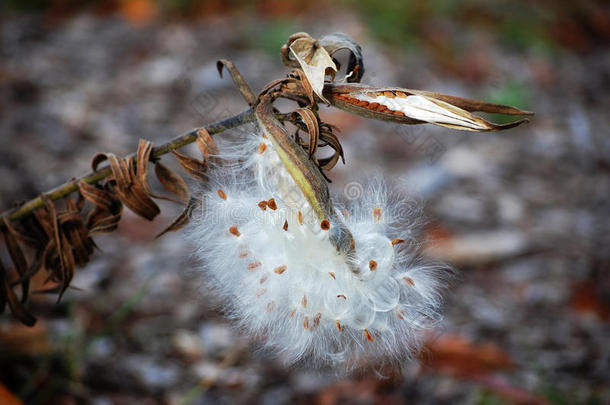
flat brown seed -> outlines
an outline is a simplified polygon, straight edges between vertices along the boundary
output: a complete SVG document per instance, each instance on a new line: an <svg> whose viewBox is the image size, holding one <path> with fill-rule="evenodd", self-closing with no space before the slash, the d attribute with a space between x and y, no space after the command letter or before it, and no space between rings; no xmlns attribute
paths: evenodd
<svg viewBox="0 0 610 405"><path fill-rule="evenodd" d="M375 223L379 223L381 219L382 215L382 209L379 207L375 207L372 211L372 215L375 222Z"/></svg>
<svg viewBox="0 0 610 405"><path fill-rule="evenodd" d="M281 265L283 266L276 267L274 270L275 273L278 274L282 274L286 271L287 267L287 265Z"/></svg>
<svg viewBox="0 0 610 405"><path fill-rule="evenodd" d="M309 329L309 317L307 316L304 317L303 326L305 330Z"/></svg>
<svg viewBox="0 0 610 405"><path fill-rule="evenodd" d="M260 209L264 211L267 209L267 201L263 201L265 200L261 201L257 204Z"/></svg>
<svg viewBox="0 0 610 405"><path fill-rule="evenodd" d="M237 237L239 237L241 234L236 226L232 226L229 228L229 232L233 235Z"/></svg>
<svg viewBox="0 0 610 405"><path fill-rule="evenodd" d="M335 324L338 331L339 332L343 331L342 330L342 328L340 322L337 320L335 320Z"/></svg>
<svg viewBox="0 0 610 405"><path fill-rule="evenodd" d="M260 143L258 146L257 151L259 154L263 154L265 152L266 148L267 147L265 143Z"/></svg>
<svg viewBox="0 0 610 405"><path fill-rule="evenodd" d="M254 271L263 264L259 261L256 262L253 262L249 264L248 265L248 270L253 271Z"/></svg>
<svg viewBox="0 0 610 405"><path fill-rule="evenodd" d="M396 97L395 96L395 94L393 92L389 91L384 91L383 94L385 97L392 98Z"/></svg>
<svg viewBox="0 0 610 405"><path fill-rule="evenodd" d="M224 200L227 200L227 197L225 193L222 189L218 189L217 192L218 196Z"/></svg>
<svg viewBox="0 0 610 405"><path fill-rule="evenodd" d="M275 200L276 199L272 198L268 200L267 201L267 205L271 210L275 210L277 209L277 205Z"/></svg>
<svg viewBox="0 0 610 405"><path fill-rule="evenodd" d="M392 114L399 116L404 116L406 115L402 112L398 111L392 111Z"/></svg>
<svg viewBox="0 0 610 405"><path fill-rule="evenodd" d="M336 280L336 276L334 272L329 272L329 275L335 280Z"/></svg>
<svg viewBox="0 0 610 405"><path fill-rule="evenodd" d="M265 294L267 290L265 288L261 288L257 290L255 295L256 295L257 298L260 297Z"/></svg>
<svg viewBox="0 0 610 405"><path fill-rule="evenodd" d="M297 215L298 223L301 225L303 225L303 216L301 211L298 211Z"/></svg>
<svg viewBox="0 0 610 405"><path fill-rule="evenodd" d="M368 107L370 109L376 110L379 106L381 104L374 102L372 103L370 103Z"/></svg>
<svg viewBox="0 0 610 405"><path fill-rule="evenodd" d="M338 293L337 298L342 298L346 300L346 296L343 294L339 294Z"/></svg>
<svg viewBox="0 0 610 405"><path fill-rule="evenodd" d="M368 341L373 342L373 337L370 332L366 329L364 329L364 333L366 338Z"/></svg>
<svg viewBox="0 0 610 405"><path fill-rule="evenodd" d="M307 298L305 295L302 297L301 304L303 307L307 307Z"/></svg>
<svg viewBox="0 0 610 405"><path fill-rule="evenodd" d="M394 239L393 239L391 243L393 247L394 246L397 244L399 244L405 242L405 240L404 239L396 238Z"/></svg>
<svg viewBox="0 0 610 405"><path fill-rule="evenodd" d="M325 220L322 220L320 226L321 224L321 229L326 231L330 229L330 223L327 219L323 219Z"/></svg>
<svg viewBox="0 0 610 405"><path fill-rule="evenodd" d="M292 319L294 318L296 311L296 309L292 309L289 313L289 318Z"/></svg>
<svg viewBox="0 0 610 405"><path fill-rule="evenodd" d="M376 261L371 259L369 262L369 269L372 271L376 271L378 265Z"/></svg>
<svg viewBox="0 0 610 405"><path fill-rule="evenodd" d="M261 278L259 282L261 284L265 283L267 281L268 277L269 276L265 275L262 277Z"/></svg>
<svg viewBox="0 0 610 405"><path fill-rule="evenodd" d="M275 306L275 302L273 301L266 303L266 311L267 313L271 313L274 310Z"/></svg>
<svg viewBox="0 0 610 405"><path fill-rule="evenodd" d="M399 91L396 91L395 94L397 97L404 98L408 97L407 96L407 94L403 92Z"/></svg>
<svg viewBox="0 0 610 405"><path fill-rule="evenodd" d="M239 253L239 258L246 258L249 254L249 252L247 251L243 251Z"/></svg>
<svg viewBox="0 0 610 405"><path fill-rule="evenodd" d="M288 230L288 222L286 219L283 226L283 230L286 231Z"/></svg>
<svg viewBox="0 0 610 405"><path fill-rule="evenodd" d="M412 286L416 285L415 284L412 278L408 277L403 277L404 281L408 284Z"/></svg>
<svg viewBox="0 0 610 405"><path fill-rule="evenodd" d="M399 320L404 320L406 315L406 313L404 309L402 309L396 312L396 316L397 316Z"/></svg>
<svg viewBox="0 0 610 405"><path fill-rule="evenodd" d="M314 327L318 327L320 324L320 322L322 315L319 311L315 316L313 320L313 325Z"/></svg>

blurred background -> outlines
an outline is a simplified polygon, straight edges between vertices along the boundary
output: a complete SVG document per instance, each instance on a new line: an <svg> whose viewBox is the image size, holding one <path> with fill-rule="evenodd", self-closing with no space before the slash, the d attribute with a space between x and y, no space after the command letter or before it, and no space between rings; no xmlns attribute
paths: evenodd
<svg viewBox="0 0 610 405"><path fill-rule="evenodd" d="M604 1L481 1L477 0L385 1L194 1L190 0L38 1L4 0L0 6L0 208L7 209L88 170L90 158L102 151L125 155L135 151L139 137L161 143L188 130L234 114L247 108L229 79L217 77L216 60L226 57L237 65L255 91L288 72L279 61L279 49L292 32L307 31L315 37L342 30L362 45L366 68L363 83L422 89L508 104L537 112L530 124L502 133L476 134L429 126L407 127L369 121L330 109L321 110L325 121L339 126L347 162L331 171L332 190L340 196L372 174L382 176L423 204L428 218L426 255L452 263L462 276L448 294L445 319L432 334L420 360L407 364L405 374L387 372L387 379L370 374L336 379L307 369L286 369L279 360L256 353L257 344L231 327L215 307L189 257L189 247L178 233L154 239L180 209L162 204L162 214L151 224L126 210L118 232L95 239L101 250L86 268L80 269L60 305L53 296L35 295L30 306L40 319L32 329L19 324L8 314L0 316L0 403L5 404L229 404L610 404L610 203L610 7Z"/></svg>

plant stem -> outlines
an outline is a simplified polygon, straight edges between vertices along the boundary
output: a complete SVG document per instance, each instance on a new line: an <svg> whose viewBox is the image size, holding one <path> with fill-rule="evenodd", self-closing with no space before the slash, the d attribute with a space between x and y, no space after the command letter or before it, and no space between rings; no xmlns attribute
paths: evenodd
<svg viewBox="0 0 610 405"><path fill-rule="evenodd" d="M43 193L39 196L28 201L22 205L13 209L7 210L0 215L0 228L5 228L4 219L15 221L23 218L29 215L35 210L43 206L45 197L53 201L63 198L79 189L78 184L81 180L89 184L96 183L111 174L111 170L108 165L95 171L73 179L47 192ZM204 129L211 135L217 134L225 131L255 121L253 109L249 109L241 113L203 127L194 129L163 144L152 149L151 158L157 158L174 150L194 142L197 139L199 130ZM127 158L135 157L135 154L131 154Z"/></svg>

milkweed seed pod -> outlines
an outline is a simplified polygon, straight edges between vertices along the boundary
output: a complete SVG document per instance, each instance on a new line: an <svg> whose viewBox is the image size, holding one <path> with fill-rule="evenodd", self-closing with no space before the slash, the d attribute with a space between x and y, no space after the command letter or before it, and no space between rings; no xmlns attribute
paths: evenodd
<svg viewBox="0 0 610 405"><path fill-rule="evenodd" d="M310 201L294 180L270 137L259 133L251 136L241 144L221 149L223 162L210 168L209 179L202 196L203 215L195 217L190 227L190 236L198 248L197 253L208 285L224 299L229 316L243 329L260 338L289 362L347 370L367 364L380 365L399 362L410 356L420 345L420 332L437 320L441 300L440 291L445 284L447 268L422 263L418 258L415 228L419 215L413 204L388 196L386 188L379 180L370 185L360 198L345 206L333 205L333 215L321 220ZM350 234L352 249L340 249L331 237L336 229Z"/></svg>

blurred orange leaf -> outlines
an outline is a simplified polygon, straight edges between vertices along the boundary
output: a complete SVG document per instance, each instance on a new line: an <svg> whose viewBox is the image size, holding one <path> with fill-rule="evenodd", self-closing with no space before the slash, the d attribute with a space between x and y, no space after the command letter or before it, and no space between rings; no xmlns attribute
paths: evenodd
<svg viewBox="0 0 610 405"><path fill-rule="evenodd" d="M493 343L474 343L462 336L453 334L455 335L446 335L427 343L427 351L424 355L424 363L428 366L438 371L464 377L468 377L484 375L494 371L512 369L515 365L509 354Z"/></svg>
<svg viewBox="0 0 610 405"><path fill-rule="evenodd" d="M23 405L23 402L18 398L1 383L0 384L0 403L6 405Z"/></svg>
<svg viewBox="0 0 610 405"><path fill-rule="evenodd" d="M144 25L152 20L157 15L157 7L153 0L126 0L121 3L119 11L120 14L134 26L139 26Z"/></svg>

